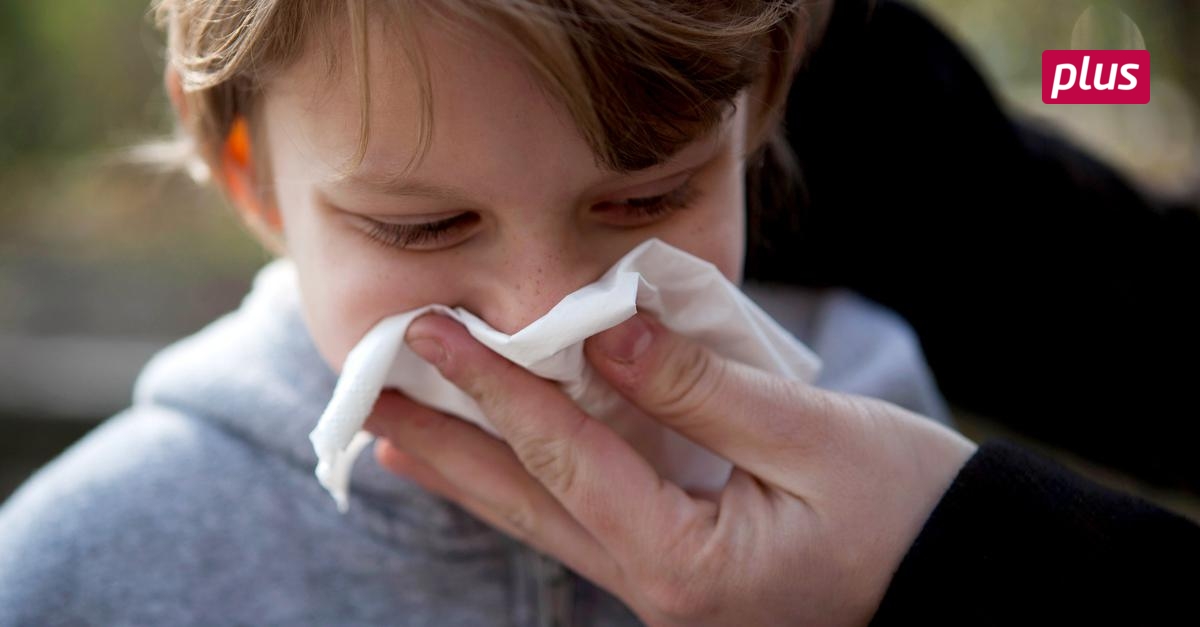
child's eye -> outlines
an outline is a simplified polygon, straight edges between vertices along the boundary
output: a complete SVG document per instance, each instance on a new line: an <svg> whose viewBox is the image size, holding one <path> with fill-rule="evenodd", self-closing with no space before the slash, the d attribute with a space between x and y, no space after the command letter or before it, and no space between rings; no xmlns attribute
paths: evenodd
<svg viewBox="0 0 1200 627"><path fill-rule="evenodd" d="M690 179L668 193L650 197L631 198L618 202L606 202L597 206L596 210L623 226L636 226L648 223L662 216L691 206L699 196L699 192Z"/></svg>
<svg viewBox="0 0 1200 627"><path fill-rule="evenodd" d="M427 249L442 245L453 236L476 224L480 219L478 214L467 212L432 222L416 224L394 224L363 218L367 236L389 247L408 249Z"/></svg>
<svg viewBox="0 0 1200 627"><path fill-rule="evenodd" d="M377 242L392 248L420 250L431 249L443 246L456 235L467 230L481 220L477 213L466 212L436 221L416 224L400 224L383 222L361 217L366 235ZM605 202L597 206L596 210L604 214L607 219L621 226L638 226L649 223L666 214L689 207L699 195L698 189L694 187L689 179L669 193L648 197L631 198L618 202Z"/></svg>

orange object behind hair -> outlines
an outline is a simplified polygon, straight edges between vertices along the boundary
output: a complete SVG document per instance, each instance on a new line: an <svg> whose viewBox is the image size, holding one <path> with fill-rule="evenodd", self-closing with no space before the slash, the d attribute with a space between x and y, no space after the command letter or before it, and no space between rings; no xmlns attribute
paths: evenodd
<svg viewBox="0 0 1200 627"><path fill-rule="evenodd" d="M222 177L229 195L233 201L248 210L258 219L273 228L281 227L277 212L264 210L261 199L251 187L254 173L248 124L243 116L238 116L233 122L226 137L223 152L223 170Z"/></svg>
<svg viewBox="0 0 1200 627"><path fill-rule="evenodd" d="M250 167L250 147L247 124L244 117L238 116L233 122L226 139L225 152L227 157L244 167Z"/></svg>

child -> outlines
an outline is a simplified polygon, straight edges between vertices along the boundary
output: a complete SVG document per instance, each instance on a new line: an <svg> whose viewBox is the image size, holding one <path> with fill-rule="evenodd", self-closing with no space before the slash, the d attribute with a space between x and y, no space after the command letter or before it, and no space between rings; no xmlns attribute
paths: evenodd
<svg viewBox="0 0 1200 627"><path fill-rule="evenodd" d="M763 188L787 176L778 119L790 78L808 40L803 4L584 0L573 2L482 3L464 0L406 3L249 0L162 0L156 9L169 39L167 85L194 153L258 236L283 257L262 270L241 308L160 354L141 374L132 408L109 421L38 474L0 512L0 624L90 623L107 624L636 624L636 618L612 596L364 458L355 469L349 514L341 516L311 473L316 461L307 437L327 401L347 352L380 318L433 302L464 307L507 334L519 330L647 238L656 237L713 263L732 281L741 281L747 235L755 241L758 212L787 209L755 206ZM821 386L882 398L943 420L946 414L911 334L898 318L846 292L759 288L747 290L826 362Z"/></svg>

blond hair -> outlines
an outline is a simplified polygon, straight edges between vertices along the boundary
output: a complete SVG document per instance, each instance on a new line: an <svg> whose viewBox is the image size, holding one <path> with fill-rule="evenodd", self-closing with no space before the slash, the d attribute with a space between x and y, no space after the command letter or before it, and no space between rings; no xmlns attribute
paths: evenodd
<svg viewBox="0 0 1200 627"><path fill-rule="evenodd" d="M785 98L804 42L804 0L424 0L420 2L387 2L399 15L401 28L410 27L412 10L483 28L519 50L549 94L563 104L601 165L615 171L633 171L660 163L719 122L741 90L755 86L749 145L759 156L750 169L765 162L786 167L792 164L782 140L780 120ZM367 0L156 0L153 14L167 35L169 64L181 80L185 111L181 136L192 143L191 157L211 170L218 167L225 142L238 117L252 119L257 95L270 77L296 60L311 37L322 32L330 37L334 23L348 27L361 102L358 159L365 152L370 88L366 81ZM416 158L427 150L433 122L428 70L411 36L398 38L424 85ZM324 46L328 67L334 71L339 65L334 46ZM759 148L772 148L777 154L765 160Z"/></svg>

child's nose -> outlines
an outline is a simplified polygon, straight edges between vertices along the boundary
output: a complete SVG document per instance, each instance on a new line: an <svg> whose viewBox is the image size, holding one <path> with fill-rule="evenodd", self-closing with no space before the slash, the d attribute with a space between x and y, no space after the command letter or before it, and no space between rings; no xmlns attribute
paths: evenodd
<svg viewBox="0 0 1200 627"><path fill-rule="evenodd" d="M489 282L476 292L476 307L466 306L494 328L507 334L514 334L548 312L567 295L598 279L608 267L602 260L589 259L581 254L565 254L559 251L532 248L510 254L503 266L491 269Z"/></svg>

